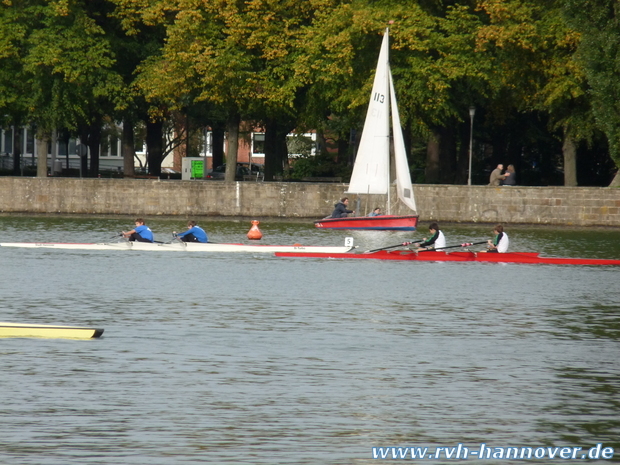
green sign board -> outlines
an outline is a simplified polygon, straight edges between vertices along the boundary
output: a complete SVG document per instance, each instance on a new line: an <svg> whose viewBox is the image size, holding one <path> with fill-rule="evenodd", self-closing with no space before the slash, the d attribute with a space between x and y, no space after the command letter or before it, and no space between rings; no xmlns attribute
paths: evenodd
<svg viewBox="0 0 620 465"><path fill-rule="evenodd" d="M204 161L202 160L191 160L191 178L203 178L204 176Z"/></svg>

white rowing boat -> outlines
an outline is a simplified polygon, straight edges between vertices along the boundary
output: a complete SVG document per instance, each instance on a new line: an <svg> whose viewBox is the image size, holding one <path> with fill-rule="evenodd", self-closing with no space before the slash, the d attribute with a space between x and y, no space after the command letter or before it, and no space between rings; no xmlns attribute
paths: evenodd
<svg viewBox="0 0 620 465"><path fill-rule="evenodd" d="M177 241L166 243L131 242L127 241L104 243L83 243L23 242L10 242L0 243L0 247L34 248L49 249L92 250L122 250L155 251L200 252L232 252L255 253L294 252L333 253L345 253L354 249L352 238L346 238L344 246L307 246L296 244L287 246L254 244L228 243L188 243Z"/></svg>
<svg viewBox="0 0 620 465"><path fill-rule="evenodd" d="M91 328L85 327L50 325L28 324L0 322L0 337L15 337L19 338L32 337L55 338L85 339L96 338L100 337L103 333L104 329Z"/></svg>

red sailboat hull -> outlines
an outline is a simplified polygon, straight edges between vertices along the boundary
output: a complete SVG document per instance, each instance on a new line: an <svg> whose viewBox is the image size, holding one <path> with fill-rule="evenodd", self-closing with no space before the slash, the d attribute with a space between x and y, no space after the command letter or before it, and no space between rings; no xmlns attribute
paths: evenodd
<svg viewBox="0 0 620 465"><path fill-rule="evenodd" d="M372 230L393 230L412 231L416 230L419 217L412 215L408 216L386 215L381 216L367 217L326 218L314 222L316 228L339 229Z"/></svg>
<svg viewBox="0 0 620 465"><path fill-rule="evenodd" d="M538 253L521 252L507 253L488 253L461 251L457 252L444 252L438 251L420 252L402 251L380 251L369 253L346 253L330 254L294 252L276 252L275 255L279 257L303 257L345 259L368 259L410 261L438 261L492 263L513 263L536 264L575 265L609 265L620 266L620 260L602 259L541 257Z"/></svg>

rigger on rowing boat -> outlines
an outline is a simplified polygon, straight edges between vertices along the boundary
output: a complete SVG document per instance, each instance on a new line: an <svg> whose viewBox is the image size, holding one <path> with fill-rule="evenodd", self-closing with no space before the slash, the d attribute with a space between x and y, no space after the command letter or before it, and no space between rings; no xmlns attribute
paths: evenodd
<svg viewBox="0 0 620 465"><path fill-rule="evenodd" d="M369 259L403 261L438 262L464 262L497 263L546 264L567 265L620 265L620 260L546 257L541 257L539 253L527 252L508 252L509 240L507 235L504 231L503 225L499 224L494 227L493 232L495 236L493 240L469 243L464 243L452 246L446 246L443 237L440 243L441 247L434 247L436 240L429 244L426 238L421 241L404 242L382 248L371 250L361 253L319 254L296 252L276 252L275 255L279 257L327 258L336 259ZM433 223L429 229L433 234L431 240L440 236L436 234L439 230L437 223ZM470 247L487 243L487 250L477 251L471 251ZM401 249L414 244L416 250ZM446 251L457 248L466 249L459 251ZM426 247L418 247L423 244ZM392 250L399 248L402 250Z"/></svg>

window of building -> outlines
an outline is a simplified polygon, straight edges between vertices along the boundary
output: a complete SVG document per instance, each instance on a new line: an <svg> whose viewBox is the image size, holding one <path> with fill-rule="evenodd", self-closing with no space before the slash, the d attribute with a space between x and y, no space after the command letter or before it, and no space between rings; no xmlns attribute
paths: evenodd
<svg viewBox="0 0 620 465"><path fill-rule="evenodd" d="M108 137L104 137L101 139L100 150L100 155L103 156L108 156L109 154L110 146L110 142Z"/></svg>
<svg viewBox="0 0 620 465"><path fill-rule="evenodd" d="M118 142L119 142L117 137L111 134L110 139L110 146L109 155L112 156L117 156L119 155L118 146Z"/></svg>
<svg viewBox="0 0 620 465"><path fill-rule="evenodd" d="M12 153L13 151L13 132L12 128L7 128L9 129L5 129L2 131L3 137L3 152L8 153Z"/></svg>
<svg viewBox="0 0 620 465"><path fill-rule="evenodd" d="M26 130L27 135L26 140L26 153L30 154L34 154L34 146L35 132L34 128L31 127Z"/></svg>
<svg viewBox="0 0 620 465"><path fill-rule="evenodd" d="M203 137L201 138L201 142L202 146L200 152L202 156L207 157L211 157L213 153L213 143L212 132L205 128L203 133Z"/></svg>
<svg viewBox="0 0 620 465"><path fill-rule="evenodd" d="M265 134L263 133L253 133L252 136L252 152L254 155L259 154L265 154Z"/></svg>

